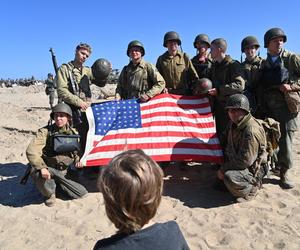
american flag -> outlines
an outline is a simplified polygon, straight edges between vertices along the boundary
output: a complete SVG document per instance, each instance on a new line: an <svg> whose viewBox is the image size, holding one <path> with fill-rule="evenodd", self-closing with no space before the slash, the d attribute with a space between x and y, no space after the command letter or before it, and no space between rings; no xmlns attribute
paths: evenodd
<svg viewBox="0 0 300 250"><path fill-rule="evenodd" d="M94 104L87 110L87 116L89 124L89 128L85 152L81 160L85 166L90 166L107 165L112 158L121 152L132 149L141 149L158 162L167 161L185 161L210 162L221 163L223 160L223 154L216 134L215 125L208 98L196 96L184 96L165 94L161 94L144 103L140 103L137 99L118 101L110 101Z"/></svg>

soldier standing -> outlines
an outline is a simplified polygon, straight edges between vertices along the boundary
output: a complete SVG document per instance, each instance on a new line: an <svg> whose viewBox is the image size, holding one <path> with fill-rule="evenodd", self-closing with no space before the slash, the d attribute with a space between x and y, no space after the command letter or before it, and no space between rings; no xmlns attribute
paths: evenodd
<svg viewBox="0 0 300 250"><path fill-rule="evenodd" d="M58 103L53 109L50 115L51 119L55 121L55 123L39 129L36 135L29 145L26 151L27 157L32 168L31 175L38 189L46 199L44 203L48 206L52 206L55 205L56 199L55 192L57 186L60 186L62 190L72 198L78 198L87 194L87 190L80 184L71 179L72 165L78 168L82 167L79 156L80 145L79 147L78 137L72 137L78 133L75 129L71 127L72 113L71 109L66 103ZM55 137L63 135L63 138L70 136L66 145L62 144L57 147L55 145ZM61 146L70 146L71 150L67 147L62 148Z"/></svg>
<svg viewBox="0 0 300 250"><path fill-rule="evenodd" d="M277 163L280 170L280 186L284 189L289 189L294 187L291 181L289 181L287 176L288 170L293 166L292 153L292 145L294 134L298 127L298 122L297 118L299 110L295 110L288 106L289 102L289 97L294 94L299 98L300 84L300 56L283 49L283 44L287 41L287 37L282 29L278 28L272 28L265 33L264 38L264 47L268 49L267 58L262 63L262 70L261 85L262 89L260 98L264 101L264 108L263 112L280 123L281 137L279 141L279 150L277 155L278 161Z"/></svg>
<svg viewBox="0 0 300 250"><path fill-rule="evenodd" d="M116 90L116 100L124 99L123 100L134 98L139 98L143 102L147 101L154 96L160 94L164 90L165 86L165 82L163 78L158 71L155 66L148 62L144 61L143 56L145 55L145 51L144 47L142 43L136 40L129 42L127 50L127 54L130 58L130 63L124 67L120 75L118 80L118 84Z"/></svg>
<svg viewBox="0 0 300 250"><path fill-rule="evenodd" d="M83 149L85 148L86 136L88 129L88 123L85 111L90 105L92 94L91 95L90 85L92 82L100 86L104 86L105 82L102 78L102 72L110 72L111 66L109 62L103 65L103 60L97 59L91 68L83 65L92 52L92 48L87 43L81 43L76 47L74 60L62 65L58 70L56 77L58 97L64 102L70 105L73 115L73 124L75 128L77 128L81 137L81 144ZM100 85L96 82L98 79L102 81Z"/></svg>
<svg viewBox="0 0 300 250"><path fill-rule="evenodd" d="M166 87L163 92L167 93L181 95L190 95L192 92L192 84L196 83L199 79L196 71L192 63L187 54L178 50L178 46L182 45L178 33L174 31L169 31L164 36L163 46L167 48L167 51L158 58L156 65L157 69L166 81Z"/></svg>
<svg viewBox="0 0 300 250"><path fill-rule="evenodd" d="M89 107L89 103L91 100L91 93L89 88L84 87L89 86L93 78L91 69L83 65L90 55L92 51L92 49L89 45L84 43L80 43L76 48L75 52L75 56L74 60L62 65L58 70L56 78L57 78L58 96L65 102L71 106L73 113L75 113L74 111L79 109L85 111ZM79 118L76 114L74 118L73 116L74 126L81 122L74 119Z"/></svg>
<svg viewBox="0 0 300 250"><path fill-rule="evenodd" d="M245 82L242 76L242 71L240 63L238 61L234 60L228 55L226 55L227 46L227 42L222 38L218 38L213 40L211 44L211 56L214 61L211 69L210 78L213 84L213 88L207 92L208 94L214 97L213 108L213 113L215 117L216 121L216 128L218 136L222 144L223 133L229 121L228 115L224 108L227 101L230 95L238 93L242 93L244 88Z"/></svg>
<svg viewBox="0 0 300 250"><path fill-rule="evenodd" d="M227 130L226 136L225 159L226 159L224 163L218 171L218 178L224 181L224 184L233 196L237 197L237 202L242 202L250 200L256 196L258 190L261 186L263 178L267 172L267 168L263 165L267 162L267 156L266 147L267 145L265 132L263 127L260 122L253 117L250 113L249 103L247 97L242 94L234 94L229 97L225 108L228 113L230 120Z"/></svg>
<svg viewBox="0 0 300 250"><path fill-rule="evenodd" d="M48 74L47 78L45 82L46 86L46 90L45 90L47 95L49 95L49 103L52 110L54 102L55 96L55 92L56 86L54 82L53 74L52 73L48 73Z"/></svg>
<svg viewBox="0 0 300 250"><path fill-rule="evenodd" d="M75 56L74 60L62 65L58 70L56 77L57 83L57 87L58 97L64 102L70 105L73 115L73 126L78 129L79 133L81 137L82 148L84 149L86 140L86 136L88 129L88 124L85 112L88 107L89 107L91 99L91 92L89 87L93 78L92 72L90 68L83 65L88 58L92 52L92 48L88 44L84 43L80 43L76 48L75 52Z"/></svg>
<svg viewBox="0 0 300 250"><path fill-rule="evenodd" d="M212 65L212 61L209 55L208 51L210 47L210 41L209 37L205 34L200 34L196 36L196 37L193 44L195 46L193 47L197 49L197 55L192 58L191 60L193 65L197 72L199 78L208 78L210 75L210 69Z"/></svg>
<svg viewBox="0 0 300 250"><path fill-rule="evenodd" d="M258 83L260 78L260 68L262 60L262 58L256 54L260 46L255 36L247 36L242 40L241 45L241 53L245 53L246 57L244 61L242 64L243 73L245 81L245 88L243 92L244 95L246 95L249 101L250 105L250 110L252 114L256 116L257 97L257 93L256 92L258 87Z"/></svg>

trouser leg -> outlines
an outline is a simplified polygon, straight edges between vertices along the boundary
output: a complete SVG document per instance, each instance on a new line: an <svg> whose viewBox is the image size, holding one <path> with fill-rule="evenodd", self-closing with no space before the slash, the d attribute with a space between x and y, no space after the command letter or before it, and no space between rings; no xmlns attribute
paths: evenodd
<svg viewBox="0 0 300 250"><path fill-rule="evenodd" d="M56 185L60 187L66 194L72 198L79 198L83 196L88 193L88 192L84 186L68 178L67 171L61 171L51 168L49 168L49 170L51 174L53 177L52 177L55 181Z"/></svg>
<svg viewBox="0 0 300 250"><path fill-rule="evenodd" d="M49 197L53 194L55 194L56 186L56 184L54 180L52 179L46 179L42 177L40 171L38 171L34 169L32 169L31 174L30 174L37 188L43 196L48 197Z"/></svg>
<svg viewBox="0 0 300 250"><path fill-rule="evenodd" d="M255 184L255 179L252 174L248 169L244 169L246 170L230 170L225 172L224 179L224 183L231 194L236 197L246 197L250 192Z"/></svg>
<svg viewBox="0 0 300 250"><path fill-rule="evenodd" d="M87 135L89 127L87 117L85 112L82 112L81 115L81 120L82 120L80 124L75 125L76 130L77 129L80 136L81 153L82 155L80 156L82 156L85 150Z"/></svg>
<svg viewBox="0 0 300 250"><path fill-rule="evenodd" d="M52 108L54 103L55 93L53 92L52 91L49 95L49 103L51 108Z"/></svg>
<svg viewBox="0 0 300 250"><path fill-rule="evenodd" d="M279 150L277 155L278 161L278 165L287 169L293 168L292 167L292 162L293 164L292 155L292 145L293 141L294 131L288 130L286 130L284 122L283 124L280 124L281 128L281 137L279 141Z"/></svg>
<svg viewBox="0 0 300 250"><path fill-rule="evenodd" d="M222 147L224 147L226 145L227 139L224 135L224 132L229 122L229 118L227 113L225 109L219 103L215 103L214 109L214 113L216 124L216 129L217 135L220 141Z"/></svg>

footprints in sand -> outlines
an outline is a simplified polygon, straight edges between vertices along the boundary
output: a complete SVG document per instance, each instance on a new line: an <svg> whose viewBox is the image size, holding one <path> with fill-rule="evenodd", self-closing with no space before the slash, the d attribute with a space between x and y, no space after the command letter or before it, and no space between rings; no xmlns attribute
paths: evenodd
<svg viewBox="0 0 300 250"><path fill-rule="evenodd" d="M208 247L211 248L219 248L223 246L224 247L228 246L232 241L233 240L232 237L223 230L216 230L206 235L204 240Z"/></svg>
<svg viewBox="0 0 300 250"><path fill-rule="evenodd" d="M300 194L299 190L295 189L293 189L290 191L293 196L298 196L296 197L300 196Z"/></svg>

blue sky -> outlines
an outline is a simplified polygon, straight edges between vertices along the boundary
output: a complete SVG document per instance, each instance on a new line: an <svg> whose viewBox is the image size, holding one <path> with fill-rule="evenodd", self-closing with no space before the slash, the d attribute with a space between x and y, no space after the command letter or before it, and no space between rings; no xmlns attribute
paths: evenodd
<svg viewBox="0 0 300 250"><path fill-rule="evenodd" d="M49 51L50 46L54 48L59 65L73 59L76 45L80 42L89 43L94 50L86 65L91 66L94 61L99 58L105 58L112 62L113 68L122 69L128 62L126 51L128 43L132 40L139 40L144 44L146 52L145 59L155 64L157 59L165 50L162 44L164 34L168 31L177 31L181 37L183 50L192 57L196 52L193 46L194 37L200 33L207 33L212 40L219 37L225 38L228 43L228 53L235 59L240 59L240 42L246 35L256 35L261 45L261 55L265 56L266 52L263 46L263 36L268 29L274 27L280 27L286 32L288 39L285 48L300 54L300 34L299 30L300 22L299 16L300 2L294 0L278 1L274 0L230 1L219 0L211 1L176 1L164 0L142 1L119 0L113 1L87 0L83 1L45 0L9 1L3 0L1 4L1 37L0 41L2 57L0 61L0 78L17 78L34 76L38 79L45 79L48 72L54 72Z"/></svg>

